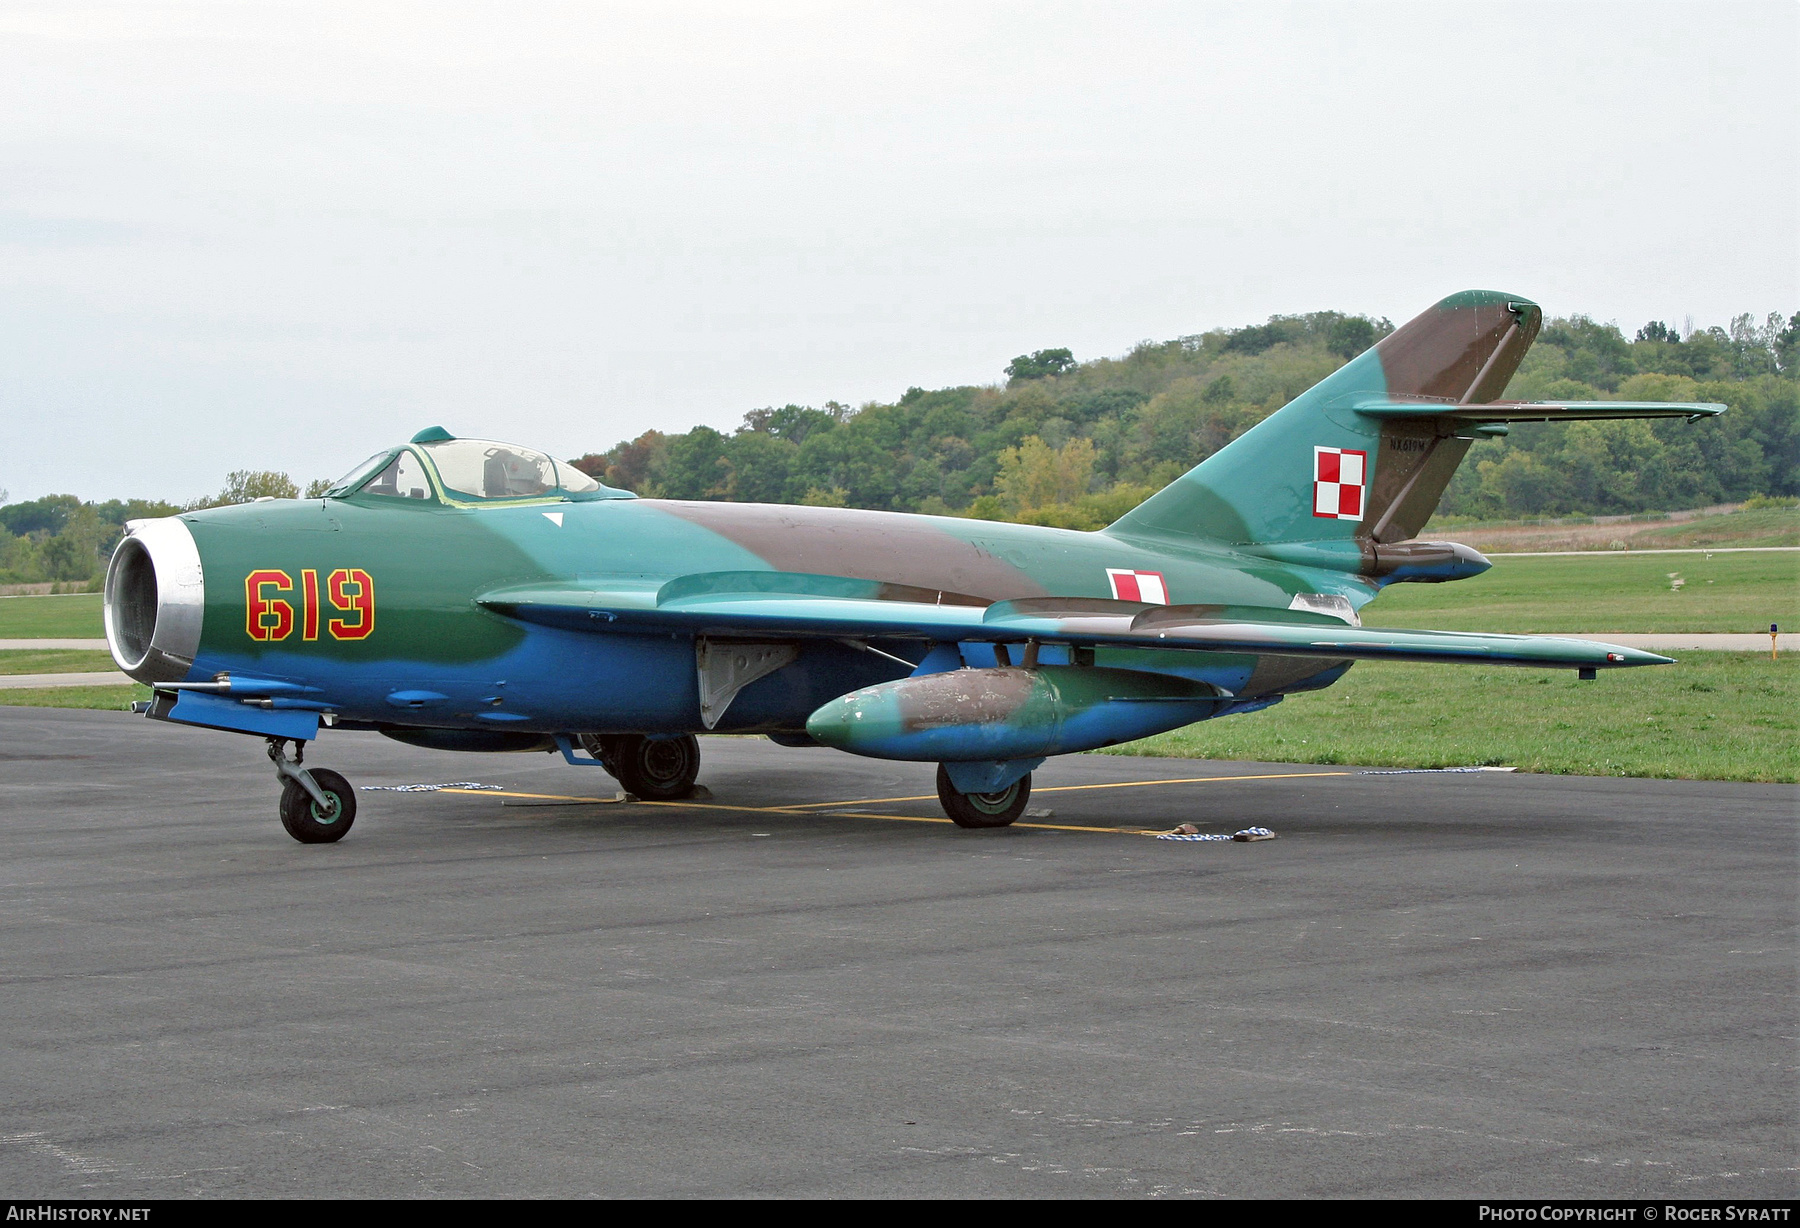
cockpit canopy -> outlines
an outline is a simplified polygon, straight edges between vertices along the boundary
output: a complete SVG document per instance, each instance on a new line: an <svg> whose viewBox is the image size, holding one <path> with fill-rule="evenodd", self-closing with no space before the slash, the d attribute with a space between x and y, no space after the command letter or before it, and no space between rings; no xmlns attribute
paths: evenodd
<svg viewBox="0 0 1800 1228"><path fill-rule="evenodd" d="M439 501L454 504L484 504L525 500L588 500L636 497L630 492L607 487L570 465L533 449L492 440L455 438L436 426L416 435L407 447L384 450L359 465L325 492L328 499L354 495Z"/></svg>

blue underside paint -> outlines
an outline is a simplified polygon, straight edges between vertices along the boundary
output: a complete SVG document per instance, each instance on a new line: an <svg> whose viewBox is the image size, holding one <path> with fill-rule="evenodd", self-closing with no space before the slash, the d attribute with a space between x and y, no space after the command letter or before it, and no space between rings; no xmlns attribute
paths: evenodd
<svg viewBox="0 0 1800 1228"><path fill-rule="evenodd" d="M1461 559L1451 559L1432 564L1407 563L1374 581L1381 587L1400 582L1445 582L1471 578L1490 570L1491 563L1484 559L1479 562Z"/></svg>
<svg viewBox="0 0 1800 1228"><path fill-rule="evenodd" d="M247 705L235 699L184 690L166 718L171 721L250 734L308 741L316 736L320 719L318 713L309 711L273 710Z"/></svg>
<svg viewBox="0 0 1800 1228"><path fill-rule="evenodd" d="M354 728L494 731L487 738L575 732L673 734L706 732L700 719L693 639L685 636L597 634L533 626L517 648L488 662L455 667L406 661L343 664L299 652L258 652L253 663L260 676L303 683L312 691L304 701L276 700L279 710L292 703L335 713ZM854 690L907 676L904 665L830 641L803 641L800 659L740 691L713 733L798 731L820 706ZM918 760L1009 760L1111 744L1244 708L1218 701L1116 704L1065 721L1052 739L1021 743L1018 730L961 728L937 731L895 757ZM1098 663L1165 673L1240 692L1253 672L1257 658L1237 654L1101 648ZM314 738L318 719L315 711L269 710L186 692L178 720L274 736ZM988 645L940 646L915 671L922 674L961 665L968 651L992 653ZM249 669L251 659L209 653L189 676L198 679ZM917 660L925 645L895 640L883 647ZM1043 664L1059 664L1067 649L1045 644Z"/></svg>
<svg viewBox="0 0 1800 1228"><path fill-rule="evenodd" d="M959 792L980 794L995 793L1005 789L1044 762L1042 756L1001 761L945 762L944 768L952 784Z"/></svg>
<svg viewBox="0 0 1800 1228"><path fill-rule="evenodd" d="M254 661L260 675L303 680L313 692L307 701L352 722L437 729L504 728L542 732L688 733L706 731L699 714L694 639L664 635L601 635L533 626L517 648L491 660L461 667L399 660L350 664L322 659L303 652L259 652ZM831 641L808 641L796 662L740 691L713 732L762 732L773 729L798 730L817 706L851 690L907 675L905 665ZM189 678L198 681L246 669L248 658L209 652L197 663ZM919 653L922 645L895 643L888 651Z"/></svg>
<svg viewBox="0 0 1800 1228"><path fill-rule="evenodd" d="M961 668L966 661L955 644L939 643L934 645L911 675L915 677L923 676Z"/></svg>

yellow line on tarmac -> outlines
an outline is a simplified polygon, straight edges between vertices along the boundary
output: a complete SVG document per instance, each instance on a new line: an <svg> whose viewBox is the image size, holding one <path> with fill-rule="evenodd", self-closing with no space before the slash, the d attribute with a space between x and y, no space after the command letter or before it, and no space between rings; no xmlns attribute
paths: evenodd
<svg viewBox="0 0 1800 1228"><path fill-rule="evenodd" d="M516 798L573 803L620 804L675 807L685 809L707 809L737 812L783 814L813 817L809 812L787 807L760 807L679 800L663 801L640 799L630 803L620 803L620 799L518 792L514 791L443 788L436 792L505 798ZM951 822L946 818L864 814L858 814L854 817L872 817L924 822Z"/></svg>
<svg viewBox="0 0 1800 1228"><path fill-rule="evenodd" d="M785 815L795 817L819 817L816 813L785 807L760 807L736 806L714 803L691 803L680 801L661 801L643 802L638 804L683 808L695 808ZM950 823L950 819L931 816L909 816L847 811L842 811L830 817L859 817L911 822Z"/></svg>
<svg viewBox="0 0 1800 1228"><path fill-rule="evenodd" d="M433 792L454 793L481 796L522 798L554 801L608 804L620 804L617 798L583 797L482 789L450 788L440 788Z"/></svg>
<svg viewBox="0 0 1800 1228"><path fill-rule="evenodd" d="M1199 778L1166 779L1033 788L1033 796L1043 793L1181 784L1316 777L1340 777L1356 774L1348 771L1315 772L1216 776ZM818 808L864 804L880 804L917 801L938 801L938 795L925 795L812 803L796 803L795 807Z"/></svg>
<svg viewBox="0 0 1800 1228"><path fill-rule="evenodd" d="M818 817L814 812L788 807L764 807L680 801L647 801L640 799L635 805L663 806L685 809L707 809L746 813L760 813L786 815L796 817ZM503 798L507 797L575 803L620 804L616 798L602 798L507 791L446 788L436 792ZM1153 835L1157 833L1148 830L1016 822L1010 826L1024 828L1109 834ZM899 815L843 810L829 817L855 817L895 821L949 824L953 821L945 817ZM927 800L923 799L887 799L892 800Z"/></svg>
<svg viewBox="0 0 1800 1228"><path fill-rule="evenodd" d="M750 807L676 801L657 801L644 804L682 808L699 808L781 814L803 817L819 817L817 812L800 810L789 807ZM1010 827L1112 834L1158 834L1146 830L1035 823L1013 822ZM897 821L948 824L954 822L947 817L898 815L849 810L838 810L825 817L856 817ZM937 800L934 794L930 800Z"/></svg>

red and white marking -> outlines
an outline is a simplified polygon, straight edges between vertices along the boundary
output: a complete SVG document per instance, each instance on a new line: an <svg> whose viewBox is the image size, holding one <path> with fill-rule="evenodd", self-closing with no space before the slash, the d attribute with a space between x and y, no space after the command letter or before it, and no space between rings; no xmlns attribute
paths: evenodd
<svg viewBox="0 0 1800 1228"><path fill-rule="evenodd" d="M1319 517L1358 521L1363 519L1367 465L1367 451L1315 446L1314 516Z"/></svg>
<svg viewBox="0 0 1800 1228"><path fill-rule="evenodd" d="M1168 605L1169 601L1163 573L1120 569L1106 569L1114 599L1164 605Z"/></svg>

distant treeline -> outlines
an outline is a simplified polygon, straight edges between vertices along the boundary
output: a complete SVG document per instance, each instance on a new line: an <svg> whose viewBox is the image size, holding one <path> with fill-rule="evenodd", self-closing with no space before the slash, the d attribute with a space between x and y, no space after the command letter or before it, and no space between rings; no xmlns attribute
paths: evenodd
<svg viewBox="0 0 1800 1228"><path fill-rule="evenodd" d="M678 435L652 432L573 462L608 483L659 497L833 504L1097 528L1109 522L1393 330L1387 321L1325 312L1272 318L1265 324L1141 344L1123 357L1077 362L1067 349L1042 350L1013 360L1004 386L910 389L895 404L757 409L730 435L703 426ZM1442 502L1446 514L1492 517L1669 510L1764 495L1800 495L1800 317L1737 317L1729 327L1680 332L1654 321L1628 339L1616 328L1580 316L1548 322L1507 391L1508 397L1720 401L1732 408L1718 420L1519 425L1508 437L1476 444Z"/></svg>
<svg viewBox="0 0 1800 1228"><path fill-rule="evenodd" d="M170 516L182 511L248 502L260 497L293 498L303 493L285 473L243 470L229 474L225 488L219 494L179 504L150 500L83 501L74 495L56 494L29 501L8 504L0 491L0 584L98 580L127 520ZM303 492L311 498L319 495L330 486L329 481L314 481Z"/></svg>
<svg viewBox="0 0 1800 1228"><path fill-rule="evenodd" d="M730 435L705 426L675 435L654 431L572 462L598 479L651 497L821 504L1002 519L1086 529L1104 526L1393 330L1387 320L1320 312L1271 318L1268 323L1140 344L1123 357L1078 361L1068 349L1047 349L1013 359L1000 385L907 390L895 403L757 408ZM1579 316L1547 322L1505 395L1519 399L1704 400L1731 406L1719 419L1517 425L1508 437L1476 443L1444 498L1443 513L1491 518L1668 510L1750 498L1800 496L1800 312L1791 318L1739 316L1727 327L1681 331L1653 321L1629 339L1616 327ZM179 511L166 503L89 503L62 495L0 507L0 582L87 578L97 572L126 518ZM204 506L299 493L286 475L243 471Z"/></svg>

